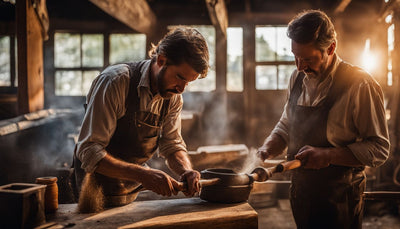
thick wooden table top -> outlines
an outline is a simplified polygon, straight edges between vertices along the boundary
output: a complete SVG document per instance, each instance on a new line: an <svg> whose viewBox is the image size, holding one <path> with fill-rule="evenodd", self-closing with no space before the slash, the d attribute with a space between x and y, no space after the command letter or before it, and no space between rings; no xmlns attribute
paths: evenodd
<svg viewBox="0 0 400 229"><path fill-rule="evenodd" d="M199 229L208 228L206 229L217 228L233 228L237 229L244 228L258 228L258 217L257 213L247 202L235 204L226 204L212 203L202 200L197 197L193 198L142 201L137 201L125 206L109 209L97 214L76 214L77 204L61 204L55 214L47 215L47 220L48 224L56 223L58 224L53 226L61 226L74 229L83 228L165 228L172 228L177 229L182 228Z"/></svg>

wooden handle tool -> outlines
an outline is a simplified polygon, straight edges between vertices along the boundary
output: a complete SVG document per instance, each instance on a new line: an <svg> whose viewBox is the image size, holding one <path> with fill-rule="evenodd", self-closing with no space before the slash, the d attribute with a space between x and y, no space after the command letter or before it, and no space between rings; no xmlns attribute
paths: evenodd
<svg viewBox="0 0 400 229"><path fill-rule="evenodd" d="M214 178L212 179L201 179L199 180L200 188L207 186L213 185L218 183L220 180L220 178ZM187 182L178 182L179 187L177 188L181 191L186 191L188 187L187 186Z"/></svg>
<svg viewBox="0 0 400 229"><path fill-rule="evenodd" d="M279 172L283 172L297 168L301 166L301 161L299 160L293 160L291 161L283 162L273 167L267 168L258 167L253 170L250 176L252 177L254 181L256 181L260 182L268 180L273 174Z"/></svg>

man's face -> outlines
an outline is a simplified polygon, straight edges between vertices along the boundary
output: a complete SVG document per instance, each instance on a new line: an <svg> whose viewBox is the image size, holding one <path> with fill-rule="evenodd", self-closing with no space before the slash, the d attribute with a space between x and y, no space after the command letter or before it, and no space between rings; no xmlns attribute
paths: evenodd
<svg viewBox="0 0 400 229"><path fill-rule="evenodd" d="M168 65L164 64L161 68L159 72L156 77L157 79L157 85L158 91L163 98L171 98L175 94L181 94L189 83L197 79L199 75L195 70L186 63L178 65Z"/></svg>
<svg viewBox="0 0 400 229"><path fill-rule="evenodd" d="M330 64L332 58L329 58L328 51L321 52L319 49L315 48L312 43L304 44L299 44L292 40L292 52L295 57L295 61L298 71L303 71L308 77L313 78L322 78L322 75L326 70Z"/></svg>

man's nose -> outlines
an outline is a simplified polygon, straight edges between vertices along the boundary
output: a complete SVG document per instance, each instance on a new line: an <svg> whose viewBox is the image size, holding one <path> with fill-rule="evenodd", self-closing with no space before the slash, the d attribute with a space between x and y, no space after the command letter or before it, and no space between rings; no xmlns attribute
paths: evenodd
<svg viewBox="0 0 400 229"><path fill-rule="evenodd" d="M183 93L185 88L187 85L187 83L183 84L180 84L176 85L176 90L179 94Z"/></svg>

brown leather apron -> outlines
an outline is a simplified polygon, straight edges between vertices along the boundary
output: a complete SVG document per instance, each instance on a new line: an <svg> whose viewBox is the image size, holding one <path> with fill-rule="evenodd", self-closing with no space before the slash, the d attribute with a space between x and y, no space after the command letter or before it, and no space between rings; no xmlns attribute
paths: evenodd
<svg viewBox="0 0 400 229"><path fill-rule="evenodd" d="M139 83L141 75L140 70L145 62L127 63L130 69L130 83L128 95L125 102L126 110L125 115L118 120L116 129L106 149L107 152L116 158L124 161L142 165L154 155L158 147L158 142L161 135L161 127L169 105L169 100L164 100L160 115L139 110L140 100L138 94L137 87ZM96 181L102 188L106 201L107 206L121 205L121 199L125 195L132 195L132 191L141 184L129 181L112 178L98 173L94 173ZM81 167L81 163L74 154L74 160L73 164L74 168L77 192L79 194L83 179L85 175L85 171ZM137 196L129 198L133 201ZM114 204L113 199L118 200Z"/></svg>
<svg viewBox="0 0 400 229"><path fill-rule="evenodd" d="M356 168L341 166L330 165L329 167L316 170L300 168L292 171L292 183L290 189L290 198L293 215L298 228L361 228L362 212L363 203L361 196L365 188L366 180L363 172L363 168ZM288 110L289 124L289 135L288 160L293 160L299 149L305 145L310 145L316 147L334 147L328 142L326 133L328 114L333 104L351 85L353 78L351 66L342 62L339 67L334 78L334 81L326 99L318 106L314 107L301 106L297 105L297 101L302 91L302 84L305 73L300 73L291 91Z"/></svg>

